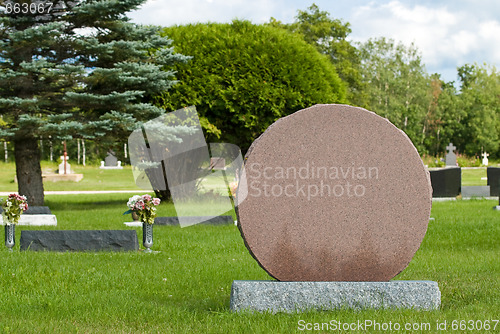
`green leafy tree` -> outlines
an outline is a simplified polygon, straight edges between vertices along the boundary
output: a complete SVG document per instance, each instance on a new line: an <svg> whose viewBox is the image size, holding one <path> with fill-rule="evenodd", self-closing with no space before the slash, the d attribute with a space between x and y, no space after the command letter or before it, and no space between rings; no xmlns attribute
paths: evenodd
<svg viewBox="0 0 500 334"><path fill-rule="evenodd" d="M361 61L358 49L346 38L352 31L348 22L344 22L339 19L333 19L327 11L321 11L317 5L313 3L306 11L299 10L294 22L290 24L284 24L272 18L269 24L272 26L283 28L295 33L300 34L306 42L316 47L318 51L328 56L336 68L340 78L347 84L348 92L347 99L353 104L362 106L366 106L366 97L364 94L364 86L361 71Z"/></svg>
<svg viewBox="0 0 500 334"><path fill-rule="evenodd" d="M362 61L362 71L364 79L367 83L366 90L368 98L368 108L380 115L387 118L394 124L408 135L421 154L425 151L425 124L431 102L430 81L421 60L418 50L414 45L407 47L402 44L396 44L393 40L382 38L369 40L360 46Z"/></svg>
<svg viewBox="0 0 500 334"><path fill-rule="evenodd" d="M465 153L469 155L478 155L483 151L487 151L494 155L498 154L500 142L500 74L495 67L485 65L471 64L467 64L458 68L458 73L461 83L460 101L466 115L463 121L464 127L457 134L457 146Z"/></svg>
<svg viewBox="0 0 500 334"><path fill-rule="evenodd" d="M425 135L424 144L428 153L434 156L440 155L446 152L445 147L451 142L458 143L458 134L462 132L464 128L463 120L466 118L466 112L462 107L458 92L454 85L454 82L445 82L441 79L439 74L434 74L431 76L430 89L431 97L424 124L423 130Z"/></svg>
<svg viewBox="0 0 500 334"><path fill-rule="evenodd" d="M91 138L112 134L111 139L124 136L140 121L156 117L164 111L149 103L151 96L169 89L174 82L172 72L164 68L186 59L169 48L170 40L157 34L160 28L136 25L129 22L125 14L141 5L146 0L128 0L122 1L106 0L70 1L4 1L0 16L0 114L2 118L0 136L14 143L19 194L27 195L30 205L42 205L44 201L38 142L40 138L69 139L74 137Z"/></svg>
<svg viewBox="0 0 500 334"><path fill-rule="evenodd" d="M176 69L180 84L157 98L158 105L172 110L195 104L209 141L221 140L239 145L244 150L273 122L281 117L318 103L345 102L346 89L329 60L301 38L284 30L265 25L254 25L246 21L235 21L231 24L198 24L165 28L164 33L174 39L175 51L194 57L188 64L177 64Z"/></svg>

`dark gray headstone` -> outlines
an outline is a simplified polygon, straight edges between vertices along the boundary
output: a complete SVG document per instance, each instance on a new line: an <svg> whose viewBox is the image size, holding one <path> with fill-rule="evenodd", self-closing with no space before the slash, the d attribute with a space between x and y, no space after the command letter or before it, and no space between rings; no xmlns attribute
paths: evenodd
<svg viewBox="0 0 500 334"><path fill-rule="evenodd" d="M488 167L487 170L487 183L490 187L490 196L500 196L500 167Z"/></svg>
<svg viewBox="0 0 500 334"><path fill-rule="evenodd" d="M21 230L20 250L47 251L134 251L139 249L138 238L135 230Z"/></svg>
<svg viewBox="0 0 500 334"><path fill-rule="evenodd" d="M52 213L49 208L48 206L28 206L28 210L24 211L23 215L51 215ZM1 206L0 208L0 213L4 212L3 211L3 209Z"/></svg>
<svg viewBox="0 0 500 334"><path fill-rule="evenodd" d="M27 215L48 214L52 214L50 208L47 206L29 206L27 211L26 211L23 213Z"/></svg>
<svg viewBox="0 0 500 334"><path fill-rule="evenodd" d="M22 214L29 215L52 214L51 211L48 206L29 206L28 209ZM3 211L3 209L1 206L0 208L0 213L4 212Z"/></svg>
<svg viewBox="0 0 500 334"><path fill-rule="evenodd" d="M108 152L106 157L104 161L105 161L105 166L114 167L118 165L118 160L114 154L114 153L115 152L112 151Z"/></svg>
<svg viewBox="0 0 500 334"><path fill-rule="evenodd" d="M182 217L189 223L190 218L194 222L198 222L201 220L205 220L200 224L213 225L217 225L234 224L233 216L225 215L227 216L205 217L194 216L192 217ZM155 225L167 225L178 226L179 222L178 217L155 217Z"/></svg>
<svg viewBox="0 0 500 334"><path fill-rule="evenodd" d="M459 195L461 190L461 167L451 167L449 168L445 168L434 170L429 170L430 174L431 182L433 190L433 197L455 197Z"/></svg>

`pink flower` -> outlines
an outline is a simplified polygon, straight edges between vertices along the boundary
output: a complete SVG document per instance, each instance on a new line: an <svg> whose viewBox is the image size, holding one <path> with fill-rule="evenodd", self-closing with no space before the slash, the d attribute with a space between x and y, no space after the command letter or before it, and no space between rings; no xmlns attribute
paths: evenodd
<svg viewBox="0 0 500 334"><path fill-rule="evenodd" d="M145 203L141 200L140 200L136 202L135 205L135 209L140 210L144 209L145 207Z"/></svg>
<svg viewBox="0 0 500 334"><path fill-rule="evenodd" d="M142 199L147 202L151 201L152 197L150 195L146 194L142 196Z"/></svg>
<svg viewBox="0 0 500 334"><path fill-rule="evenodd" d="M152 202L154 205L159 205L161 201L159 198L154 198L153 197Z"/></svg>

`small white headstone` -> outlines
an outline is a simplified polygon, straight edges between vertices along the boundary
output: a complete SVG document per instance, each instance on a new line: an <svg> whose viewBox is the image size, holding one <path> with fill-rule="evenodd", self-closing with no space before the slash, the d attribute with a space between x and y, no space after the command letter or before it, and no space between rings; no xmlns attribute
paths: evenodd
<svg viewBox="0 0 500 334"><path fill-rule="evenodd" d="M482 164L486 166L488 166L489 161L488 158L489 154L486 153L488 152L483 152L485 153L482 153L483 158L482 160Z"/></svg>
<svg viewBox="0 0 500 334"><path fill-rule="evenodd" d="M66 156L66 173L65 173L65 169L64 156L61 156L60 159L62 160L61 164L59 164L58 170L58 174L63 175L61 174L72 174L71 167L69 163L67 161L70 159L68 158L70 157Z"/></svg>

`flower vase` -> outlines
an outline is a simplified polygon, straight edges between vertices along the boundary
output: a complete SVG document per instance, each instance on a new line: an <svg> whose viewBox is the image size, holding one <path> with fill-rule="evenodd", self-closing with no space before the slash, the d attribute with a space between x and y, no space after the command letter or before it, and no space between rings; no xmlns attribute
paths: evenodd
<svg viewBox="0 0 500 334"><path fill-rule="evenodd" d="M9 251L11 251L15 244L15 225L13 224L6 224L5 227L5 244L9 249Z"/></svg>
<svg viewBox="0 0 500 334"><path fill-rule="evenodd" d="M143 244L146 249L145 248L145 252L152 252L151 248L153 244L153 224L144 223L143 221Z"/></svg>

